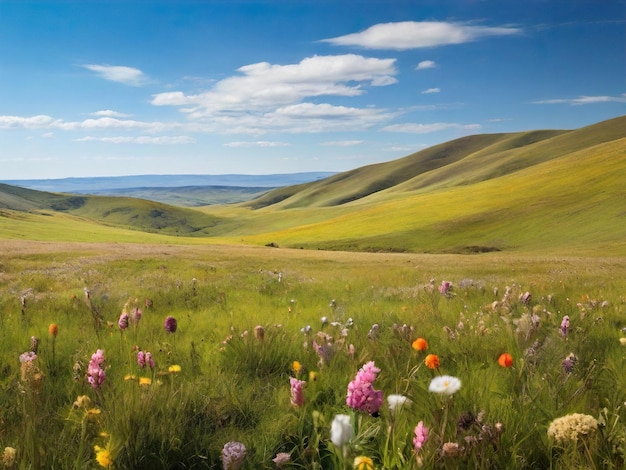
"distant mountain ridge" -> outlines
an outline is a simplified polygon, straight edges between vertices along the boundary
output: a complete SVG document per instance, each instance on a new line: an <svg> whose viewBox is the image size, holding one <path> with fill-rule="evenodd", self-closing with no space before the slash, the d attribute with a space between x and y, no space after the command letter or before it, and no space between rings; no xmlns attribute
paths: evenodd
<svg viewBox="0 0 626 470"><path fill-rule="evenodd" d="M0 180L0 183L43 191L87 194L92 191L102 194L109 190L148 188L196 187L203 186L273 188L304 183L326 178L335 174L334 172L298 172L296 173L256 175L236 174L196 175L191 174L155 175L141 175L98 177L73 177L53 179Z"/></svg>

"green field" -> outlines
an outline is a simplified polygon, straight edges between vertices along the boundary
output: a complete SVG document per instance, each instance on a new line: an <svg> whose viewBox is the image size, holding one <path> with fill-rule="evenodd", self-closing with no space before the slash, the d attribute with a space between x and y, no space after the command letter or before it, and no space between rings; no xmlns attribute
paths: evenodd
<svg viewBox="0 0 626 470"><path fill-rule="evenodd" d="M250 202L190 209L140 199L53 194L0 185L0 417L0 467L27 469L238 469L298 468L303 469L535 469L624 468L626 456L626 208L626 119L621 118L574 131L544 131L469 137L437 146L396 161L355 170L312 183L274 190ZM246 448L240 459L224 462L224 451L233 441ZM459 379L460 389L429 389L443 379L449 388ZM358 371L372 360L379 371L373 375ZM406 404L392 411L388 399ZM155 363L145 365L148 351Z"/></svg>

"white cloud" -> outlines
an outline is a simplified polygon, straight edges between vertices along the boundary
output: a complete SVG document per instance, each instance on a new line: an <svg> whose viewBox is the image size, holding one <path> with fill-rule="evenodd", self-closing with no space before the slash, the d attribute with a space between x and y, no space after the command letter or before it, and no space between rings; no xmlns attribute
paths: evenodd
<svg viewBox="0 0 626 470"><path fill-rule="evenodd" d="M93 113L89 113L93 116L100 117L114 117L121 118L128 117L132 116L130 114L126 114L111 110L101 110Z"/></svg>
<svg viewBox="0 0 626 470"><path fill-rule="evenodd" d="M437 67L437 65L434 61L430 60L427 60L419 62L416 68L417 70L421 70L435 68Z"/></svg>
<svg viewBox="0 0 626 470"><path fill-rule="evenodd" d="M436 88L429 88L421 92L423 94L429 94L438 93L441 91L440 88L434 87Z"/></svg>
<svg viewBox="0 0 626 470"><path fill-rule="evenodd" d="M344 140L342 141L329 141L320 143L320 145L325 146L331 146L346 147L359 145L364 143L364 141L362 140Z"/></svg>
<svg viewBox="0 0 626 470"><path fill-rule="evenodd" d="M626 93L619 96L580 96L576 98L562 99L552 99L546 100L534 101L533 104L561 104L580 105L601 103L614 102L626 103Z"/></svg>
<svg viewBox="0 0 626 470"><path fill-rule="evenodd" d="M0 117L0 128L27 128L31 129L48 127L52 125L54 121L52 117L45 115L38 115L30 117L23 117L17 116L5 115Z"/></svg>
<svg viewBox="0 0 626 470"><path fill-rule="evenodd" d="M132 67L124 66L101 65L95 64L83 64L82 67L96 73L98 75L102 78L108 80L133 86L140 86L146 83L148 79L146 75L140 70Z"/></svg>
<svg viewBox="0 0 626 470"><path fill-rule="evenodd" d="M218 81L209 91L194 95L187 95L180 91L157 94L153 96L152 104L159 106L178 106L193 119L212 117L222 114L232 115L236 113L245 114L270 111L278 107L298 103L307 98L326 96L358 96L364 93L363 84L374 86L386 86L396 82L395 59L368 58L358 55L348 54L333 56L315 56L307 58L296 64L276 65L264 62L247 65L237 69L241 74Z"/></svg>
<svg viewBox="0 0 626 470"><path fill-rule="evenodd" d="M419 134L423 134L436 132L453 129L462 130L468 130L473 131L481 128L480 124L470 124L466 125L455 123L435 123L429 124L407 123L396 124L385 127L381 130L391 132L399 132Z"/></svg>
<svg viewBox="0 0 626 470"><path fill-rule="evenodd" d="M166 145L188 144L195 143L195 139L187 136L129 136L107 137L99 137L87 136L80 138L74 139L75 142L85 142L96 141L117 144L143 144Z"/></svg>
<svg viewBox="0 0 626 470"><path fill-rule="evenodd" d="M419 48L440 46L470 42L484 37L510 35L521 33L521 29L507 26L499 27L476 26L463 23L440 22L428 21L424 22L406 21L405 22L385 23L377 24L361 32L323 40L333 45L348 46L356 46L373 49L405 50Z"/></svg>
<svg viewBox="0 0 626 470"><path fill-rule="evenodd" d="M257 141L253 142L247 141L239 141L237 142L231 142L223 144L226 147L260 147L264 148L273 147L285 147L290 145L284 142L268 141Z"/></svg>

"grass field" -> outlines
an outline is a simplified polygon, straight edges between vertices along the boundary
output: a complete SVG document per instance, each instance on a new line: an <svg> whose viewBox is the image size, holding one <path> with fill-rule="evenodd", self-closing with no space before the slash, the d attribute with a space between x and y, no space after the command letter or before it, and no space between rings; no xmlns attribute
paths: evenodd
<svg viewBox="0 0 626 470"><path fill-rule="evenodd" d="M219 245L184 245L141 243L80 243L4 240L0 244L0 449L15 468L276 468L275 458L290 460L282 468L353 468L354 461L377 468L623 468L626 447L623 327L626 302L626 262L625 258L496 252L471 255L333 252ZM367 393L382 392L383 401L374 415L346 402L348 385L369 360L381 370ZM450 396L427 391L432 379L448 375L459 379L462 387ZM104 381L96 388L89 384L91 356L102 349ZM245 456L240 463L233 452L224 464L223 447L231 441L245 445ZM386 401L398 394L411 402L392 412ZM428 439L416 448L415 429L420 421L428 431ZM138 365L138 351L152 354L155 368ZM39 338L33 362L19 357L32 349L32 336ZM164 329L167 316L178 320L175 333ZM419 337L427 341L428 350L416 350L412 343ZM132 317L125 330L117 324L123 312ZM347 416L347 428L332 424L338 414ZM427 354L437 355L439 367L428 368ZM441 294L442 281L449 281L452 289ZM142 312L140 322L131 321L138 307ZM504 353L510 354L512 362L497 362ZM290 377L304 382L290 385Z"/></svg>

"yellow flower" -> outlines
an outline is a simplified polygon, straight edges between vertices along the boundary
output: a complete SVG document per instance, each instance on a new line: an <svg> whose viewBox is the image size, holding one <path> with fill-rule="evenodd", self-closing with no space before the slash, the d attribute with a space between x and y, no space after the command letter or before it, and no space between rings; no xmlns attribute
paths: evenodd
<svg viewBox="0 0 626 470"><path fill-rule="evenodd" d="M318 376L317 372L313 371L310 371L309 374L309 380L312 381L316 381L318 377Z"/></svg>
<svg viewBox="0 0 626 470"><path fill-rule="evenodd" d="M124 380L126 381L131 380L135 380L136 378L136 376L132 374L127 374L124 376Z"/></svg>
<svg viewBox="0 0 626 470"><path fill-rule="evenodd" d="M293 361L292 367L295 373L298 374L302 371L302 364L298 361Z"/></svg>
<svg viewBox="0 0 626 470"><path fill-rule="evenodd" d="M176 364L177 365L173 365L169 366L168 371L171 373L177 373L181 372L181 366Z"/></svg>
<svg viewBox="0 0 626 470"><path fill-rule="evenodd" d="M152 381L151 378L147 377L140 377L139 380L139 386L144 385L148 386L151 385Z"/></svg>
<svg viewBox="0 0 626 470"><path fill-rule="evenodd" d="M94 449L96 453L96 460L101 467L108 468L112 465L112 459L110 451L95 444Z"/></svg>
<svg viewBox="0 0 626 470"><path fill-rule="evenodd" d="M619 339L621 345L626 346L626 338L624 337L623 337Z"/></svg>
<svg viewBox="0 0 626 470"><path fill-rule="evenodd" d="M364 456L359 456L355 458L354 463L354 468L357 470L374 470L375 468L372 459L368 457Z"/></svg>

